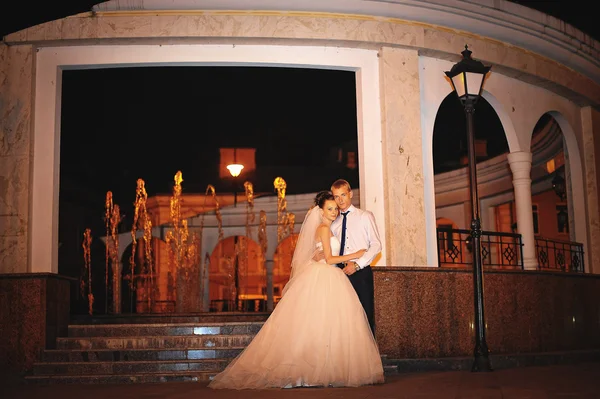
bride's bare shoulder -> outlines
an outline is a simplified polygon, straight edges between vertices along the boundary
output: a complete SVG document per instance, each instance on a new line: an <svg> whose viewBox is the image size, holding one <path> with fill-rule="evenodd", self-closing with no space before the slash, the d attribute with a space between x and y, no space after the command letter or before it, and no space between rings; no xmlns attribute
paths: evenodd
<svg viewBox="0 0 600 399"><path fill-rule="evenodd" d="M330 231L330 229L326 224L322 224L317 227L316 234L317 236L321 236L325 231Z"/></svg>

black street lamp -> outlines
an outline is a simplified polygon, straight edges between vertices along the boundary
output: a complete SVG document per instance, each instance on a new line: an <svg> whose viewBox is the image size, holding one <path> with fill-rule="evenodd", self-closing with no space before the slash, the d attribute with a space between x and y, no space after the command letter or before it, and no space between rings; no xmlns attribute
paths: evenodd
<svg viewBox="0 0 600 399"><path fill-rule="evenodd" d="M470 233L472 240L474 295L475 317L475 335L474 362L471 371L492 371L489 359L489 351L486 340L484 310L483 285L483 275L481 253L481 223L479 211L479 201L477 187L477 180L474 135L474 107L480 96L485 78L491 67L486 67L482 63L471 58L471 52L466 45L462 53L463 59L452 67L450 71L445 73L450 80L453 88L464 107L466 115L467 129L469 179L472 217Z"/></svg>

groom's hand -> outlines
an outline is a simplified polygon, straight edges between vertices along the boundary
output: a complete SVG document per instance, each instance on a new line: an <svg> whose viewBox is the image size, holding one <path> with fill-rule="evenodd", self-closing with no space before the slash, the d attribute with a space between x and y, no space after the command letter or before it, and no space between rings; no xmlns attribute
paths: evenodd
<svg viewBox="0 0 600 399"><path fill-rule="evenodd" d="M347 275L349 276L353 274L357 271L356 268L356 262L352 261L346 263L344 269L343 267L343 272Z"/></svg>

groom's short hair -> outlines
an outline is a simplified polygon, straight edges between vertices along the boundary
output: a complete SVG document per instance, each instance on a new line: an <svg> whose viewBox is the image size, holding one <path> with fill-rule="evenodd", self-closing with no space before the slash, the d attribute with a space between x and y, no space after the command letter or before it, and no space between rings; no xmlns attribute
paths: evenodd
<svg viewBox="0 0 600 399"><path fill-rule="evenodd" d="M334 181L331 187L331 190L335 189L339 189L343 187L347 187L348 191L351 191L351 187L348 181L347 181L343 179L339 179L335 181Z"/></svg>

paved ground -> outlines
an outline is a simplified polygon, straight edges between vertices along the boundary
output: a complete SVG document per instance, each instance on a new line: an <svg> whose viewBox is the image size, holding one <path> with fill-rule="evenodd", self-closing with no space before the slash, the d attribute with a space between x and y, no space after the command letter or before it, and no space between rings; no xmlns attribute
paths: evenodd
<svg viewBox="0 0 600 399"><path fill-rule="evenodd" d="M23 398L58 399L68 398L89 399L117 399L124 398L155 399L242 398L278 399L282 398L375 399L382 398L454 399L505 398L534 399L573 398L600 399L600 363L583 363L574 365L562 365L505 369L487 373L473 373L466 371L402 374L388 378L385 384L358 388L319 388L279 389L256 391L242 391L210 390L205 384L191 383L138 384L118 385L57 385L37 386L6 382L0 391L0 397L4 399Z"/></svg>

